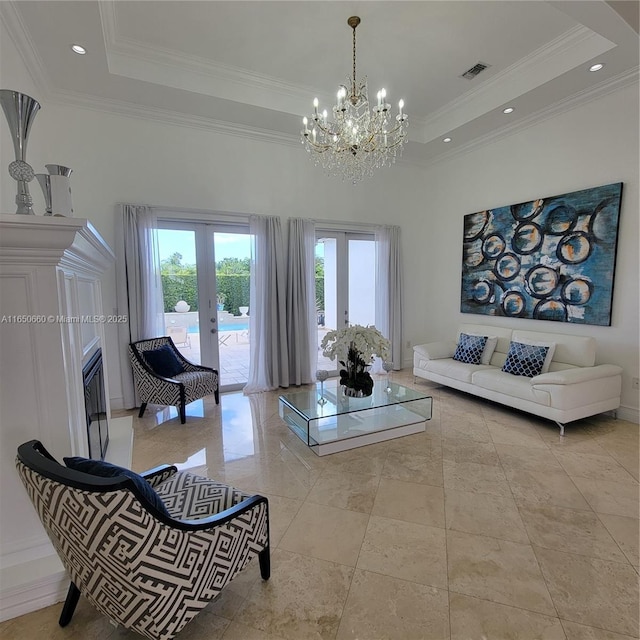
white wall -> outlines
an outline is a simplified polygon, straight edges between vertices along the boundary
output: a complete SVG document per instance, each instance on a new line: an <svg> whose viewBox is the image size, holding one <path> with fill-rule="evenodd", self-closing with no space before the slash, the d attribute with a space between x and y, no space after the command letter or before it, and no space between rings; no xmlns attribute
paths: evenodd
<svg viewBox="0 0 640 640"><path fill-rule="evenodd" d="M289 146L85 109L43 103L30 138L27 159L39 173L51 162L74 168L71 182L76 216L89 218L113 247L116 202L134 202L178 207L281 215L285 224L289 216L399 224L402 229L405 282L405 341L414 344L453 335L453 327L470 317L459 314L462 219L467 213L617 181L624 181L612 327L601 327L523 320L516 321L522 327L595 336L598 340L598 361L618 363L624 368L623 405L638 413L638 393L631 389L631 378L638 374L638 92L636 85L549 119L492 144L425 169L403 164L379 171L375 178L354 186L323 175L298 145ZM40 97L6 34L2 33L2 85ZM0 182L0 210L13 212L14 184L2 167ZM109 371L112 400L117 407L122 397L119 369L111 357ZM109 271L104 284L106 314L115 308L115 270ZM3 168L13 159L5 122L0 124ZM38 186L32 183L36 211L41 213L45 206ZM115 325L106 328L111 353L117 353ZM504 325L515 321L474 315L477 320ZM411 350L405 348L405 363L409 362Z"/></svg>
<svg viewBox="0 0 640 640"><path fill-rule="evenodd" d="M461 322L468 321L538 330L594 336L598 340L597 362L618 364L624 368L622 405L628 418L638 414L638 391L631 388L631 378L639 376L639 336L638 241L639 237L638 88L636 84L525 129L499 141L432 167L424 173L423 212L412 223L406 244L408 254L406 331L417 343L453 337L454 328ZM619 181L624 183L620 222L611 327L606 327L461 314L459 310L462 251L463 216L478 211Z"/></svg>

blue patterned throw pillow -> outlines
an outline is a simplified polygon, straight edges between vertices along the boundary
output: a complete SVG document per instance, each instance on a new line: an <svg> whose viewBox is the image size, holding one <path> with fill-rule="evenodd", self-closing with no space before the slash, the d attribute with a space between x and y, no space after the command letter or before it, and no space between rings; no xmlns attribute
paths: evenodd
<svg viewBox="0 0 640 640"><path fill-rule="evenodd" d="M184 368L176 356L172 348L168 345L164 345L154 350L143 351L143 356L147 363L156 374L163 377L172 378L177 375L184 372Z"/></svg>
<svg viewBox="0 0 640 640"><path fill-rule="evenodd" d="M487 336L477 336L461 333L459 340L453 359L468 364L480 364L482 355L487 341Z"/></svg>
<svg viewBox="0 0 640 640"><path fill-rule="evenodd" d="M501 371L518 376L533 377L541 374L549 347L532 345L515 342L511 342L505 363Z"/></svg>
<svg viewBox="0 0 640 640"><path fill-rule="evenodd" d="M118 476L125 476L131 479L137 487L139 492L160 512L164 515L171 517L162 500L152 487L143 477L129 469L103 461L78 457L64 457L63 460L68 468L95 476L108 478L112 478Z"/></svg>

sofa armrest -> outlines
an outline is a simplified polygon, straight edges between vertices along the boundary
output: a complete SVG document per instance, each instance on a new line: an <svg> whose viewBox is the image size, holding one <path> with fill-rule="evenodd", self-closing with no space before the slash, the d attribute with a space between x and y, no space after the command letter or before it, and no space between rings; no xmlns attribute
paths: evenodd
<svg viewBox="0 0 640 640"><path fill-rule="evenodd" d="M442 342L435 342L414 346L414 352L428 359L433 360L453 357L456 347L456 341L444 341Z"/></svg>
<svg viewBox="0 0 640 640"><path fill-rule="evenodd" d="M620 375L623 371L620 366L608 364L605 364L592 367L582 367L550 372L535 376L531 380L532 386L543 385L568 385Z"/></svg>

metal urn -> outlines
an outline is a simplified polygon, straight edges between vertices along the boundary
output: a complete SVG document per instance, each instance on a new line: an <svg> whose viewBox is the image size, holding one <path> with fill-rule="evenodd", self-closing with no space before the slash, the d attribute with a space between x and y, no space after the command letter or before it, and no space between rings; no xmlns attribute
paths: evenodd
<svg viewBox="0 0 640 640"><path fill-rule="evenodd" d="M61 165L47 164L46 167L50 174L34 174L41 187L45 198L46 216L51 215L73 217L73 212L70 183L69 178L73 170L67 167Z"/></svg>
<svg viewBox="0 0 640 640"><path fill-rule="evenodd" d="M53 164L46 164L45 166L50 175L51 201L52 211L53 215L59 215L73 217L73 211L70 181L70 177L73 170L64 166Z"/></svg>
<svg viewBox="0 0 640 640"><path fill-rule="evenodd" d="M25 94L10 90L0 90L0 102L8 122L15 153L15 160L9 164L9 173L17 182L17 193L15 201L17 206L16 214L35 215L32 207L33 201L29 191L28 183L34 179L34 170L25 160L28 136L36 114L40 108L40 104L36 100Z"/></svg>
<svg viewBox="0 0 640 640"><path fill-rule="evenodd" d="M45 216L52 216L52 209L51 186L50 175L41 173L39 174L35 174L35 178L41 186L44 195L45 201Z"/></svg>

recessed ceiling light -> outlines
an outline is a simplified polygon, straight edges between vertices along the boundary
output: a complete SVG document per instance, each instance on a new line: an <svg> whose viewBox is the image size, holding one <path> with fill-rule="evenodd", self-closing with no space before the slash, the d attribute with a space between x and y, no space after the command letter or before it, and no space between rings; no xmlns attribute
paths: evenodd
<svg viewBox="0 0 640 640"><path fill-rule="evenodd" d="M508 107L503 110L504 115L505 114L509 114L513 112L514 110L514 108L512 107Z"/></svg>
<svg viewBox="0 0 640 640"><path fill-rule="evenodd" d="M77 54L81 55L85 55L86 53L86 49L82 46L78 44L72 44L71 47L72 51Z"/></svg>
<svg viewBox="0 0 640 640"><path fill-rule="evenodd" d="M448 143L452 141L452 138L448 137L447 137L442 140L444 143Z"/></svg>
<svg viewBox="0 0 640 640"><path fill-rule="evenodd" d="M591 72L595 72L601 70L604 66L604 64L602 63L597 63L593 65L589 68L590 73Z"/></svg>

